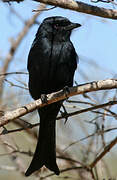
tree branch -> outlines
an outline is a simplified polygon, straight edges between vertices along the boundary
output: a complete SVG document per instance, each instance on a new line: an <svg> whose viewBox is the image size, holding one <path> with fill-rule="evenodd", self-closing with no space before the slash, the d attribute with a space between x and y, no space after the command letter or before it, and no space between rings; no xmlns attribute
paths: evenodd
<svg viewBox="0 0 117 180"><path fill-rule="evenodd" d="M1 114L0 121L0 127L6 124L15 119L27 114L28 113L33 111L39 108L58 101L66 99L66 95L65 90L60 90L60 91L47 95L47 103L43 103L42 104L41 99L36 100L31 103L24 106L16 109L16 110L6 112ZM103 90L112 89L117 88L117 79L109 79L105 80L95 81L88 83L84 84L74 87L69 88L69 92L67 96L67 97L71 97L72 96L89 92ZM114 103L115 105L117 102L116 100ZM112 106L112 103L111 104Z"/></svg>
<svg viewBox="0 0 117 180"><path fill-rule="evenodd" d="M98 161L103 158L113 147L117 142L117 137L115 137L114 140L112 140L110 144L109 144L103 149L105 150L101 152L96 158L89 166L92 168L98 163L96 162L100 162Z"/></svg>
<svg viewBox="0 0 117 180"><path fill-rule="evenodd" d="M84 13L93 15L105 18L116 19L117 19L117 10L115 9L108 9L95 6L84 3L79 1L69 0L32 0L35 1L40 2L42 3L51 5L59 7L66 9L74 10L75 11ZM1 0L4 2L11 2L15 1L16 2L20 2L24 0Z"/></svg>

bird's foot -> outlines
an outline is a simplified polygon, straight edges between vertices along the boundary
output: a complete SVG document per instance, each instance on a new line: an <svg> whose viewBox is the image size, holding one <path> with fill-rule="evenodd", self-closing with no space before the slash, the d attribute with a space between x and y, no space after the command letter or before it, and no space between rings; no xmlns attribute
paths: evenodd
<svg viewBox="0 0 117 180"><path fill-rule="evenodd" d="M70 92L68 85L67 87L66 85L63 89L64 94L65 92L66 99L70 98L68 96Z"/></svg>
<svg viewBox="0 0 117 180"><path fill-rule="evenodd" d="M46 104L45 103L47 104L48 103L47 99L47 95L45 94L41 94L41 98L42 104Z"/></svg>

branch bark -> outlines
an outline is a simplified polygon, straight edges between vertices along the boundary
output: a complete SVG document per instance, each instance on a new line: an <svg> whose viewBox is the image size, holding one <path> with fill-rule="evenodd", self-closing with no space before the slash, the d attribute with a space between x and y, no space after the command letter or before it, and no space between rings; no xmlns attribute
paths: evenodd
<svg viewBox="0 0 117 180"><path fill-rule="evenodd" d="M0 127L1 127L13 120L27 114L28 113L33 111L39 108L58 101L66 99L66 94L64 90L60 90L60 91L47 95L47 103L43 103L42 104L41 99L36 100L31 103L24 106L16 109L16 110L5 112L3 115L1 112L0 123ZM75 95L82 94L89 92L103 90L112 89L117 88L117 79L108 79L106 80L95 81L88 83L84 84L74 87L69 88L69 94L68 92L67 97L70 97ZM115 102L114 104L116 104Z"/></svg>
<svg viewBox="0 0 117 180"><path fill-rule="evenodd" d="M79 1L69 0L32 0L35 1L40 2L46 4L55 6L60 7L66 9L74 10L75 11L84 13L93 15L105 18L113 19L117 19L117 10L115 9L108 9L95 6L84 3ZM21 2L24 0L1 0L4 2Z"/></svg>

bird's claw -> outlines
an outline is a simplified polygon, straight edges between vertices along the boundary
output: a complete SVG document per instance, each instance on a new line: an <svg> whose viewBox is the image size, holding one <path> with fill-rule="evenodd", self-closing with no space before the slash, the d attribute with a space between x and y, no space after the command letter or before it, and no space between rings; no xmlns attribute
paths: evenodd
<svg viewBox="0 0 117 180"><path fill-rule="evenodd" d="M41 94L41 98L42 104L46 103L47 104L48 103L47 99L47 95L45 94Z"/></svg>
<svg viewBox="0 0 117 180"><path fill-rule="evenodd" d="M68 96L70 92L70 90L68 86L65 86L63 89L64 94L65 92L66 99L70 98Z"/></svg>

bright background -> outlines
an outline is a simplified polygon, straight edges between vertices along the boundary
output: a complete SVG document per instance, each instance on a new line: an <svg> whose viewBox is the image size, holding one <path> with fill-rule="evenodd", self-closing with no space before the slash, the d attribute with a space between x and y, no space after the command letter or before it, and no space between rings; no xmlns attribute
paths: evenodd
<svg viewBox="0 0 117 180"><path fill-rule="evenodd" d="M117 71L117 20L106 19L77 12L58 8L55 9L51 10L41 13L37 20L40 24L43 20L43 19L49 16L64 16L70 19L71 21L80 23L82 25L79 29L75 30L72 34L71 39L79 56L79 66L76 72L75 79L79 84L97 80L111 78L116 77ZM3 63L7 53L9 52L11 38L15 39L21 31L24 26L24 22L23 22L16 16L12 12L11 8L15 9L15 10L21 17L25 21L29 19L34 13L32 10L37 8L38 3L31 1L27 1L20 3L11 3L11 5L3 3L0 3L0 20L1 24L0 29L0 68L2 68ZM36 32L38 28L38 25L33 25L33 26L23 40L15 54L14 58L11 62L9 67L8 72L22 71L27 72L27 61L28 53L34 38ZM10 86L9 84L5 83L4 97L6 97L10 94L16 96L17 107L28 103L32 100L28 92L24 90L19 90L19 88L15 88ZM28 75L21 75L17 77L13 76L8 76L7 80L8 79L19 85L18 78L27 84L28 80ZM78 133L77 127L74 123L73 127L74 129L73 138L70 142L74 139L75 141L83 137L83 129L79 129ZM92 3L88 0L84 0L84 2L102 7L109 8L117 8L111 4L101 3L96 4ZM16 105L11 98L9 102L6 101L4 102L5 106L8 102L8 109L12 109L16 108ZM98 102L107 102L107 100L111 99L112 95L111 92L107 98L107 99L102 100L102 95L98 92ZM113 134L110 133L107 137L108 140L113 139L115 135L115 130ZM88 119L92 118L89 112L88 116L79 117L77 118L84 119ZM88 131L91 132L93 126L88 125ZM2 177L6 179L7 175L3 172ZM116 121L112 121L110 125L116 125ZM68 123L65 128L71 126L70 121ZM57 130L59 134L59 138L61 139L60 130ZM63 149L66 144L66 146L70 143L64 144ZM57 141L60 143L60 140ZM79 98L82 99L82 97ZM116 108L113 109L116 110Z"/></svg>

